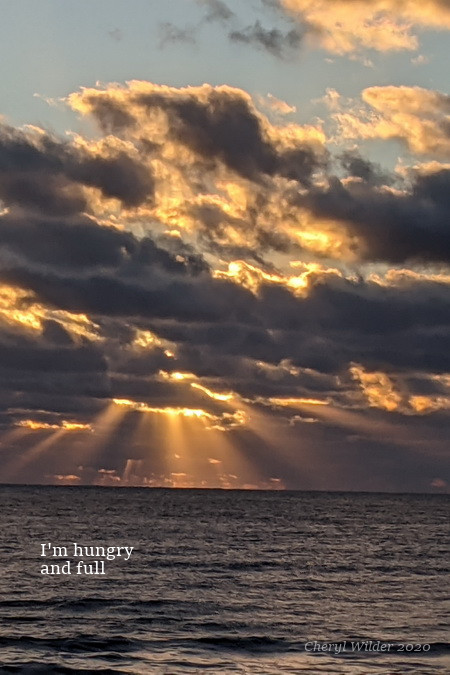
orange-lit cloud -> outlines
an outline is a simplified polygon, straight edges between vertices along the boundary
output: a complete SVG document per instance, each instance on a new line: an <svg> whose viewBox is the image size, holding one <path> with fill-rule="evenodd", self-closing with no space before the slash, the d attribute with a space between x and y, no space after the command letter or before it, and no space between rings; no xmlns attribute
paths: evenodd
<svg viewBox="0 0 450 675"><path fill-rule="evenodd" d="M340 54L350 53L362 49L371 49L383 52L389 51L414 50L418 45L417 33L419 29L441 30L450 28L450 10L447 3L436 0L426 0L419 2L412 0L279 0L282 6L309 26L309 35L312 42L318 43L327 50Z"/></svg>
<svg viewBox="0 0 450 675"><path fill-rule="evenodd" d="M362 391L370 406L380 408L391 412L399 409L402 403L402 397L395 389L393 384L388 376L381 372L367 372L359 366L354 365L350 370L353 378L359 381Z"/></svg>
<svg viewBox="0 0 450 675"><path fill-rule="evenodd" d="M437 157L446 158L450 157L450 138L448 132L448 126L450 122L450 97L440 92L419 87L399 86L379 86L366 89L362 92L362 98L369 111L335 113L335 117L340 124L342 136L349 138L400 140L412 153L433 155Z"/></svg>
<svg viewBox="0 0 450 675"><path fill-rule="evenodd" d="M445 480L441 478L435 478L430 482L431 487L442 490L446 490L448 487L448 482Z"/></svg>
<svg viewBox="0 0 450 675"><path fill-rule="evenodd" d="M287 123L274 124L258 110L249 94L243 90L227 86L215 87L209 86L176 88L140 81L131 81L125 86L113 85L83 89L70 95L66 102L77 112L95 117L104 130L110 130L119 135L133 158L138 156L152 174L155 184L153 199L140 205L132 212L122 214L122 222L157 222L170 234L194 236L201 235L203 245L239 247L283 246L283 235L276 236L272 233L274 218L280 223L280 230L285 229L282 223L292 217L279 211L286 208L285 200L280 204L281 193L293 180L305 185L316 172L320 172L326 161L325 135L320 125ZM239 147L227 140L230 135L246 139ZM152 148L151 154L143 151L142 141ZM104 153L104 149L89 148L91 152ZM196 110L196 115L190 115L189 109Z"/></svg>
<svg viewBox="0 0 450 675"><path fill-rule="evenodd" d="M283 116L295 113L297 111L296 107L289 104L285 101L280 99L269 93L264 97L260 96L257 100L260 105L267 108L272 111L278 114Z"/></svg>
<svg viewBox="0 0 450 675"><path fill-rule="evenodd" d="M396 385L390 377L382 372L368 372L358 365L354 365L350 369L353 378L359 382L363 394L370 406L392 412L396 412L407 415L426 415L438 411L450 409L450 386L448 395L420 395L411 393L405 385Z"/></svg>
<svg viewBox="0 0 450 675"><path fill-rule="evenodd" d="M46 477L50 479L58 484L67 485L75 485L79 483L81 479L81 477L77 475L73 474L53 474Z"/></svg>
<svg viewBox="0 0 450 675"><path fill-rule="evenodd" d="M450 284L450 273L445 268L441 271L418 271L402 268L400 269L389 269L385 274L381 275L377 273L373 273L368 276L368 280L383 286L390 287L396 287L413 288L415 283L422 282L432 282L440 284Z"/></svg>
<svg viewBox="0 0 450 675"><path fill-rule="evenodd" d="M42 332L47 321L57 322L76 340L83 337L93 340L99 339L98 326L83 313L77 314L48 307L36 300L30 293L3 283L0 287L0 322L13 327L15 326L24 330L35 334Z"/></svg>
<svg viewBox="0 0 450 675"><path fill-rule="evenodd" d="M234 397L234 393L230 392L223 393L215 392L201 384L196 382L191 383L191 387L201 391L211 398L218 401L224 402L231 401Z"/></svg>
<svg viewBox="0 0 450 675"><path fill-rule="evenodd" d="M242 260L237 260L229 263L227 270L215 270L213 274L217 278L222 278L229 279L243 286L255 294L259 292L261 285L266 284L281 285L287 288L297 295L302 296L307 293L310 282L310 278L314 279L319 278L328 274L338 276L342 276L338 269L328 269L317 263L304 263L300 261L292 261L291 265L297 268L303 269L302 273L298 275L287 275L280 273L266 272L247 262Z"/></svg>
<svg viewBox="0 0 450 675"><path fill-rule="evenodd" d="M232 413L226 412L219 414L214 414L204 409L200 408L177 407L171 406L151 406L143 402L134 401L127 399L114 399L113 403L117 406L131 409L142 413L159 414L171 417L181 417L193 420L198 420L206 423L205 429L216 429L223 430L237 426L242 426L245 422L245 417L242 412L237 410ZM218 398L223 401L228 399ZM213 394L211 397L216 398ZM211 391L209 395L214 393Z"/></svg>
<svg viewBox="0 0 450 675"><path fill-rule="evenodd" d="M71 431L87 431L92 432L93 430L90 424L81 423L64 420L59 423L49 423L29 419L16 422L16 426L32 430L62 430L70 432Z"/></svg>
<svg viewBox="0 0 450 675"><path fill-rule="evenodd" d="M266 401L271 405L275 406L290 407L316 406L320 406L327 405L329 401L326 401L319 399L292 397L282 397L284 398L271 397Z"/></svg>

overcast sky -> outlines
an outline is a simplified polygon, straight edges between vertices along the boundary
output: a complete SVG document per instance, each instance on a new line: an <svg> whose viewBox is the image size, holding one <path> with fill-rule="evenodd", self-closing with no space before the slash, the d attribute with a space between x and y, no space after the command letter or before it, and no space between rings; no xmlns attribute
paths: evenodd
<svg viewBox="0 0 450 675"><path fill-rule="evenodd" d="M450 412L450 99L448 92L448 0L135 0L0 0L0 482L36 483L448 492Z"/></svg>

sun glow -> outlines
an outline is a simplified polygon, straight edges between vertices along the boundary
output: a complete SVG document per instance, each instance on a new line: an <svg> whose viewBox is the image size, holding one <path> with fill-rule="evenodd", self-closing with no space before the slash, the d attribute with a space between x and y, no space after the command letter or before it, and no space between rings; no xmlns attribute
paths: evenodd
<svg viewBox="0 0 450 675"><path fill-rule="evenodd" d="M88 431L92 432L93 430L90 424L71 422L64 420L60 423L47 423L29 419L16 422L16 426L26 428L32 430L54 430L77 431Z"/></svg>
<svg viewBox="0 0 450 675"><path fill-rule="evenodd" d="M234 398L234 394L232 392L222 393L213 392L212 390L198 383L194 382L195 383L191 383L191 387L199 390L205 393L209 397L215 400L225 402L230 401Z"/></svg>
<svg viewBox="0 0 450 675"><path fill-rule="evenodd" d="M127 399L113 399L113 403L117 406L140 412L166 416L169 417L181 417L201 421L206 423L203 428L207 430L214 429L224 431L231 428L244 425L246 420L245 415L242 410L236 410L232 412L225 411L217 414L212 413L200 408L179 407L167 406L163 407L159 406L151 406L143 402L134 401ZM228 398L224 399L218 399L226 402L231 399Z"/></svg>
<svg viewBox="0 0 450 675"><path fill-rule="evenodd" d="M282 285L291 289L295 292L304 293L308 286L308 277L313 269L308 269L300 275L296 276L285 276L281 274L268 273L242 260L238 260L229 263L227 270L215 270L212 275L217 278L229 279L243 286L256 295L261 287L264 283Z"/></svg>
<svg viewBox="0 0 450 675"><path fill-rule="evenodd" d="M164 407L154 407L142 402L133 401L128 399L113 399L113 403L118 406L127 407L134 410L147 413L152 413L170 415L170 416L179 415L192 418L200 418L215 419L215 416L202 409L197 409L185 407L174 407L170 406Z"/></svg>
<svg viewBox="0 0 450 675"><path fill-rule="evenodd" d="M56 321L62 325L65 330L75 338L85 337L91 340L99 340L98 330L99 326L93 322L84 314L76 314L65 310L51 309L38 302L28 293L19 289L5 285L0 285L0 320L12 326L19 326L23 329L37 333L42 332L45 322L49 320Z"/></svg>
<svg viewBox="0 0 450 675"><path fill-rule="evenodd" d="M173 381L182 381L192 379L196 379L196 375L192 373L186 372L176 372L178 371L168 372L163 370L159 370L159 376L163 379Z"/></svg>
<svg viewBox="0 0 450 675"><path fill-rule="evenodd" d="M191 387L200 391L207 395L208 397L217 401L224 402L231 401L234 397L233 392L216 392L196 381L189 383ZM193 373L189 372L179 372L175 371L171 372L160 370L159 375L162 379L177 382L185 382L191 380L198 380L197 376Z"/></svg>
<svg viewBox="0 0 450 675"><path fill-rule="evenodd" d="M323 400L308 398L279 398L273 397L266 400L270 405L279 406L294 407L307 405L320 406L325 406L329 404L328 400Z"/></svg>

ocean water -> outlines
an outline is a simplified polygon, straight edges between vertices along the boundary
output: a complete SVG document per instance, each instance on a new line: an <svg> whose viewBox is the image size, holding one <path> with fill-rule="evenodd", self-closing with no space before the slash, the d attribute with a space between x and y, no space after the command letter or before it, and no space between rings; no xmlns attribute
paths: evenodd
<svg viewBox="0 0 450 675"><path fill-rule="evenodd" d="M429 675L450 673L448 544L449 498L445 496L241 491L58 487L4 487L0 487L0 673L46 673L91 672L145 674L222 673L270 674ZM109 561L101 557L75 557L72 544L83 546L135 547L128 560L121 556ZM90 564L95 559L105 562L105 575L75 574L75 564L81 560ZM69 561L71 574L42 574L43 564L63 564ZM376 651L381 642L392 644L388 651ZM67 553L47 547L41 545L67 546ZM363 645L352 650L351 642ZM326 646L315 651L314 644ZM340 644L340 654L332 651Z"/></svg>

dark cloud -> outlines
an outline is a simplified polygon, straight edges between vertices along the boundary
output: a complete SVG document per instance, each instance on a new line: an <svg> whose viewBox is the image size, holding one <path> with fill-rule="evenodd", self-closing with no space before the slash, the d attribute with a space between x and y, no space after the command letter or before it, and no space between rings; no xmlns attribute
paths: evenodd
<svg viewBox="0 0 450 675"><path fill-rule="evenodd" d="M450 262L450 231L448 227L449 206L448 199L450 188L450 170L442 169L434 174L417 177L411 191L401 193L375 187L372 181L343 183L334 177L325 188L313 187L308 194L294 199L296 203L310 209L315 216L341 222L347 227L351 234L356 235L363 243L358 253L362 259L399 263L407 260L445 262Z"/></svg>
<svg viewBox="0 0 450 675"><path fill-rule="evenodd" d="M364 158L355 150L351 150L342 152L338 158L341 164L348 176L359 178L365 182L375 186L382 185L391 185L394 181L393 177L382 170L381 166L374 163Z"/></svg>
<svg viewBox="0 0 450 675"><path fill-rule="evenodd" d="M32 343L26 343L19 346L15 345L0 344L0 366L4 369L12 369L18 371L68 372L84 372L97 373L106 371L106 363L102 353L92 346L70 347L58 347L48 348L37 346Z"/></svg>
<svg viewBox="0 0 450 675"><path fill-rule="evenodd" d="M200 5L206 5L207 9L204 19L206 22L215 21L228 21L234 17L234 13L230 9L222 0L200 0Z"/></svg>
<svg viewBox="0 0 450 675"><path fill-rule="evenodd" d="M236 358L236 374L242 372L242 357L276 365L287 358L294 365L324 373L338 373L346 370L351 361L360 361L375 369L399 370L411 368L424 371L445 372L450 368L450 360L445 346L450 336L450 299L446 284L433 282L412 283L407 287L384 287L374 283L344 280L327 281L318 279L305 298L295 297L289 290L273 285L262 286L259 300L254 300L251 313L239 323L224 320L195 325L182 322L153 324L154 330L163 337L178 344L181 350L179 367L206 376L225 377L234 370L229 358Z"/></svg>
<svg viewBox="0 0 450 675"><path fill-rule="evenodd" d="M304 35L299 29L293 28L288 31L284 32L276 28L265 29L258 20L252 25L240 30L234 30L229 33L229 39L233 42L255 46L261 48L277 58L284 59L291 57L297 52L302 43Z"/></svg>
<svg viewBox="0 0 450 675"><path fill-rule="evenodd" d="M88 203L78 185L72 183L62 176L25 172L20 175L11 172L3 176L0 183L0 197L6 205L17 205L33 211L46 213L51 216L66 216L85 211Z"/></svg>
<svg viewBox="0 0 450 675"><path fill-rule="evenodd" d="M222 0L197 0L201 6L205 6L207 10L200 24L218 21L224 24L230 24L236 26L228 32L228 37L231 42L244 44L258 48L279 59L286 59L294 57L302 43L304 35L303 31L297 26L284 30L277 28L264 28L258 19L253 24L245 27L239 26L239 22L236 16ZM292 26L292 22L280 8L278 3L263 2L264 5L273 10L277 10L278 18L281 17Z"/></svg>
<svg viewBox="0 0 450 675"><path fill-rule="evenodd" d="M200 5L206 8L206 12L201 20L195 25L181 27L176 25L171 22L164 22L159 25L159 32L160 36L159 43L159 47L163 48L168 45L179 43L197 45L197 37L202 25L217 21L222 22L227 22L234 17L234 14L222 0L196 0Z"/></svg>
<svg viewBox="0 0 450 675"><path fill-rule="evenodd" d="M279 285L263 284L257 297L238 285L228 281L211 278L208 271L191 270L147 241L149 253L132 254L134 262L120 267L112 274L71 275L66 272L46 272L21 268L11 268L0 273L2 281L32 292L40 302L57 309L91 314L96 317L150 320L152 329L163 338L193 351L183 351L183 367L198 372L206 348L220 360L226 357L247 358L275 364L287 359L297 366L327 373L344 371L352 360L367 363L374 368L427 370L445 373L450 367L447 347L450 328L450 299L446 283L416 280L404 285L386 287L376 283L338 278L312 277L310 290L304 298ZM152 373L160 366L166 368L169 363L162 350L153 353L144 369ZM226 359L224 369L208 360L201 367L201 372L219 376L225 376L231 367ZM112 340L117 331L113 326L103 334ZM135 371L140 365L132 354L128 360ZM125 343L132 339L132 333L127 329ZM189 365L189 353L195 360Z"/></svg>
<svg viewBox="0 0 450 675"><path fill-rule="evenodd" d="M0 244L2 248L1 259L6 266L13 260L21 260L41 267L61 269L108 268L121 269L122 275L130 277L148 274L157 268L173 275L188 274L194 276L209 269L203 257L195 252L189 247L173 242L172 252L158 245L149 237L137 238L130 232L113 227L100 225L95 219L84 216L62 219L30 215L19 212L0 216Z"/></svg>
<svg viewBox="0 0 450 675"><path fill-rule="evenodd" d="M154 188L153 179L148 168L121 151L109 156L96 155L63 141L58 140L45 133L27 133L2 124L0 129L0 198L8 205L16 204L54 215L64 215L82 210L86 207L86 202L78 186L88 186L100 189L104 196L118 198L126 207L135 207L152 197ZM114 114L109 110L110 117Z"/></svg>
<svg viewBox="0 0 450 675"><path fill-rule="evenodd" d="M133 159L123 152L119 152L115 157L91 156L75 164L68 175L75 180L88 186L97 187L102 190L104 196L119 199L127 207L134 207L141 204L153 195L154 186L153 179L148 168Z"/></svg>
<svg viewBox="0 0 450 675"><path fill-rule="evenodd" d="M248 100L237 90L225 87L214 89L210 87L204 100L192 94L182 92L178 95L157 91L137 95L133 99L133 103L145 108L150 112L154 110L162 110L166 113L169 123L169 135L173 140L186 146L205 160L217 159L233 171L246 178L257 181L261 180L261 174L271 176L277 175L307 183L313 171L323 165L323 156L317 156L317 148L305 141L288 150L279 148L267 138L260 119ZM94 115L102 116L104 108L100 110L96 108L96 98L91 98Z"/></svg>
<svg viewBox="0 0 450 675"><path fill-rule="evenodd" d="M190 321L217 320L224 314L237 317L246 315L252 297L250 293L230 282L200 277L196 280L184 278L176 279L160 278L156 275L151 275L146 279L120 278L106 274L93 276L61 276L54 273L11 268L0 273L0 277L4 282L33 291L41 301L55 307L69 311L127 317L135 316L140 317L177 318Z"/></svg>
<svg viewBox="0 0 450 675"><path fill-rule="evenodd" d="M59 322L54 320L49 319L43 322L42 335L45 340L51 343L62 346L73 345L74 341L72 337L64 327Z"/></svg>
<svg viewBox="0 0 450 675"><path fill-rule="evenodd" d="M119 133L126 128L132 128L138 123L134 116L125 106L114 100L113 96L105 96L95 100L95 117L100 126L101 130L105 133Z"/></svg>
<svg viewBox="0 0 450 675"><path fill-rule="evenodd" d="M6 214L0 217L0 240L3 261L12 255L36 264L66 268L103 267L116 266L127 259L139 245L131 234L112 227L101 226L94 219L80 216L65 220L32 216L21 214Z"/></svg>

